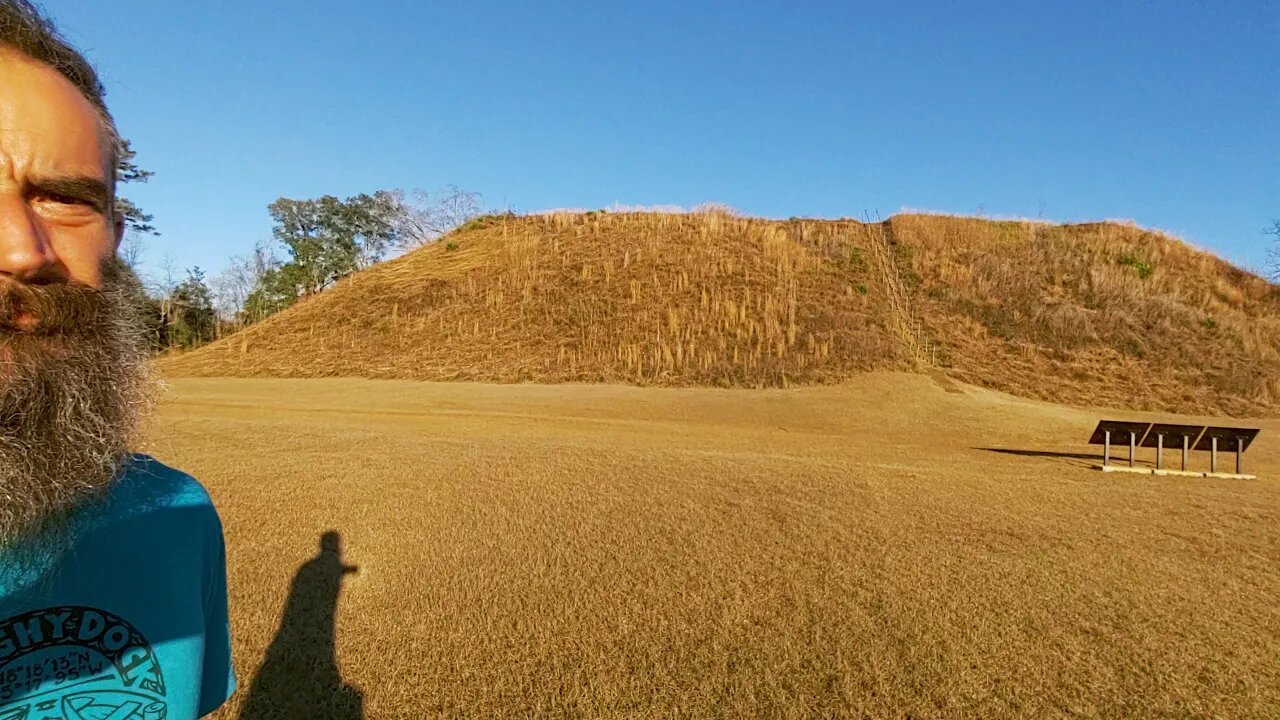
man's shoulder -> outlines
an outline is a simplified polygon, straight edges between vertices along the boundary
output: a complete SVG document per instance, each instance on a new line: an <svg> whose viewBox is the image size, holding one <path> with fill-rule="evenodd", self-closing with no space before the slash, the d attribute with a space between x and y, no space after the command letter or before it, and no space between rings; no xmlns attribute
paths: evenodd
<svg viewBox="0 0 1280 720"><path fill-rule="evenodd" d="M188 509L195 513L216 516L210 496L201 483L189 474L168 465L151 456L139 453L131 455L113 493L112 502L118 514L130 514L150 511Z"/></svg>

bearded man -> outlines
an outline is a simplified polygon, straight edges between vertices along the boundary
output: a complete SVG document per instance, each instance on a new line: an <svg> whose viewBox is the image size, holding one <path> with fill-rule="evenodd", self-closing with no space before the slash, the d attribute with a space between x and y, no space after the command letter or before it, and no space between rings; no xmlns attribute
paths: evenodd
<svg viewBox="0 0 1280 720"><path fill-rule="evenodd" d="M128 452L148 403L147 363L133 301L139 294L136 277L115 258L124 224L114 209L117 134L94 69L27 0L0 0L0 718L151 720L183 720L208 714L223 704L233 688L226 600L224 548L220 522L207 494L195 480L148 457Z"/></svg>

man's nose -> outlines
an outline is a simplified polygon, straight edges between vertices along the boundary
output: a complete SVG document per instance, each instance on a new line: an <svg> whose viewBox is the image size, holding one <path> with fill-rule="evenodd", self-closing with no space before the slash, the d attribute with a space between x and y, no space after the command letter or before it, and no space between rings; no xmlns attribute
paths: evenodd
<svg viewBox="0 0 1280 720"><path fill-rule="evenodd" d="M48 275L56 266L57 260L44 228L21 197L15 197L6 193L0 193L0 276L23 281L29 281Z"/></svg>

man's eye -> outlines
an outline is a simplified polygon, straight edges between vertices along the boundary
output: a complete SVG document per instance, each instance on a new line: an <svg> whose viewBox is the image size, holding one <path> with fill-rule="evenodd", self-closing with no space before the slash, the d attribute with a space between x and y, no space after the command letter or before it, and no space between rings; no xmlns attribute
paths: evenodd
<svg viewBox="0 0 1280 720"><path fill-rule="evenodd" d="M37 200L62 204L88 206L91 204L87 201L82 199L51 192L41 192L36 195L35 199Z"/></svg>

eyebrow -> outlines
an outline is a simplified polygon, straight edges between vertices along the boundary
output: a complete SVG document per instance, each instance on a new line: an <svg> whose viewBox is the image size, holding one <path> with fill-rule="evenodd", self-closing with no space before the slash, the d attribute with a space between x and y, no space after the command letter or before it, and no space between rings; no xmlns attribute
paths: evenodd
<svg viewBox="0 0 1280 720"><path fill-rule="evenodd" d="M27 193L47 193L66 197L86 203L98 212L106 213L110 198L110 192L106 183L101 179L89 176L67 176L63 177L33 178L27 184Z"/></svg>

